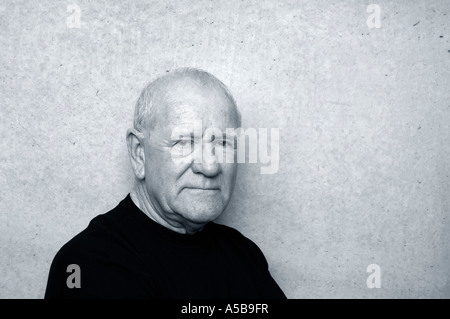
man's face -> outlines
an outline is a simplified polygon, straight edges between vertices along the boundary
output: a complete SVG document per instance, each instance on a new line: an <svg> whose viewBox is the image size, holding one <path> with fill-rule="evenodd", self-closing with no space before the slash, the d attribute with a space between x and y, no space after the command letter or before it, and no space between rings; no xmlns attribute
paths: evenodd
<svg viewBox="0 0 450 319"><path fill-rule="evenodd" d="M154 119L155 124L149 133L145 145L145 184L153 207L158 214L163 214L166 220L176 223L180 222L205 223L213 220L219 216L227 206L234 188L237 170L237 165L235 161L226 161L218 162L214 153L214 148L226 145L222 136L217 136L213 141L204 133L209 128L216 128L225 133L227 128L236 128L239 124L238 116L232 104L220 89L200 87L189 80L181 80L169 86L165 95L160 99ZM193 131L192 136L185 134L182 138L172 132L178 128L198 128L200 122L202 130L196 140ZM203 154L211 155L208 160L200 158L187 156L190 152L192 146L197 151L199 146L203 149ZM183 158L185 161L177 161L176 158Z"/></svg>

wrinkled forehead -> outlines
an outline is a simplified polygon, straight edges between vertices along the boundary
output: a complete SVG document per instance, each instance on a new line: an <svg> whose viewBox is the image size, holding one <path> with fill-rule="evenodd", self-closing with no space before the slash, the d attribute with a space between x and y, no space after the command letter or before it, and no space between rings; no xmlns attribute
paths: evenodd
<svg viewBox="0 0 450 319"><path fill-rule="evenodd" d="M181 79L170 83L169 83L159 90L157 100L157 107L155 120L160 129L202 121L203 126L207 127L232 128L240 126L238 112L234 103L220 86L207 83L201 83L188 79Z"/></svg>

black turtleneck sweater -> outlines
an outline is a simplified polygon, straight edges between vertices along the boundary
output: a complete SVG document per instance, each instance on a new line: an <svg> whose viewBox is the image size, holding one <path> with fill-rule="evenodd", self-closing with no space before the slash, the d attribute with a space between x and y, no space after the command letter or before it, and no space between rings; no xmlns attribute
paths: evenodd
<svg viewBox="0 0 450 319"><path fill-rule="evenodd" d="M281 299L287 298L269 273L267 262L262 252L254 243L232 228L210 222L199 232L193 235L176 233L156 223L143 213L132 201L129 194L117 207L105 214L95 217L85 229L62 247L55 257L51 266L46 290L45 298L175 298L179 299L204 298L242 298ZM69 288L66 282L73 270L68 271L67 267L73 263L79 266L79 278L80 288Z"/></svg>

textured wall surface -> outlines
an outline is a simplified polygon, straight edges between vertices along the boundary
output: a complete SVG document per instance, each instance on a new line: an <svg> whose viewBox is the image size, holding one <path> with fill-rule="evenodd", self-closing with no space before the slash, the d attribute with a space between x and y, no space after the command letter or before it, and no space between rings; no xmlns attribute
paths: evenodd
<svg viewBox="0 0 450 319"><path fill-rule="evenodd" d="M87 226L91 218L114 207L129 191L132 179L125 142L125 130L131 126L134 104L141 90L149 80L176 67L189 66L202 68L214 74L229 86L241 109L246 127L280 129L280 168L275 175L260 175L260 164L242 165L232 202L219 221L235 227L258 244L267 257L272 273L289 298L450 298L450 163L450 1L377 1L380 10L380 27L369 28L367 6L372 2L356 1L98 1L84 0L62 1L10 1L0 0L0 298L43 298L50 262L61 245ZM369 289L366 284L368 264L378 264L381 270L381 288Z"/></svg>

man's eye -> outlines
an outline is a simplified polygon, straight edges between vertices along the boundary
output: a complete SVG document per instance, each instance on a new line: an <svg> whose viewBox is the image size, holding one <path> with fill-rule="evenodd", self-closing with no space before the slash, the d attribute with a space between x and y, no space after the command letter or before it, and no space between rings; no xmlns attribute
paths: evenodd
<svg viewBox="0 0 450 319"><path fill-rule="evenodd" d="M184 140L180 140L176 141L175 145L182 146L194 145L194 141L191 139L182 139Z"/></svg>
<svg viewBox="0 0 450 319"><path fill-rule="evenodd" d="M233 147L233 142L228 140L220 140L222 141L218 141L218 143L216 143L223 147Z"/></svg>

